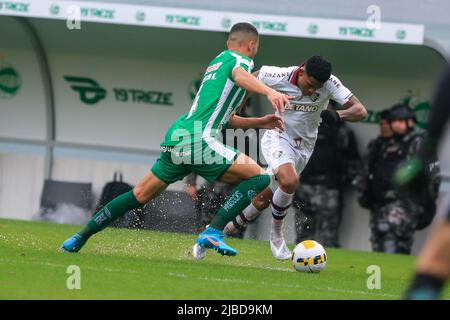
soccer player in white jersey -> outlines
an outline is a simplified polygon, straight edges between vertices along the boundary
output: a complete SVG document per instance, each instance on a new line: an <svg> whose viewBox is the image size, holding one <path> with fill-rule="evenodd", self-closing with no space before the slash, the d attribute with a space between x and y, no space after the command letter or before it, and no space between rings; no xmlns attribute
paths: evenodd
<svg viewBox="0 0 450 320"><path fill-rule="evenodd" d="M272 219L270 235L270 244L273 255L278 259L291 259L291 253L285 242L282 230L283 220L292 202L294 194L299 184L299 175L305 167L313 151L321 121L332 124L342 120L355 122L364 119L367 115L367 111L361 102L341 82L337 77L331 74L331 64L321 56L313 56L300 66L284 67L264 66L253 74L265 84L278 91L293 97L283 114L285 125L285 131L275 130L268 130L264 135L261 141L262 152L268 164L268 172L273 174L271 185L260 193L244 211L225 226L224 233L229 235L245 228L248 221L254 220L261 212L271 204L272 214ZM330 99L334 100L344 107L340 110L334 111L326 109Z"/></svg>

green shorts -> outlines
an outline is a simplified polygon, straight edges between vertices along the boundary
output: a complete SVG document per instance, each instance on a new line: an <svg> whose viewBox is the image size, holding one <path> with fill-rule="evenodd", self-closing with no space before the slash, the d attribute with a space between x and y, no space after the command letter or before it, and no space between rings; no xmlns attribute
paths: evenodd
<svg viewBox="0 0 450 320"><path fill-rule="evenodd" d="M204 142L197 149L193 148L186 150L168 146L161 146L162 151L159 158L150 171L161 180L168 184L181 180L186 176L192 172L198 174L209 182L219 180L221 176L225 173L239 155L240 151L215 140L208 143Z"/></svg>

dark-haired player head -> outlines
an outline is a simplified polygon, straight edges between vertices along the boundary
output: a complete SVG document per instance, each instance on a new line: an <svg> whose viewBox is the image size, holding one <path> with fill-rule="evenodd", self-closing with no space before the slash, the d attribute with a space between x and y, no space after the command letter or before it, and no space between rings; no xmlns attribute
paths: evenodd
<svg viewBox="0 0 450 320"><path fill-rule="evenodd" d="M315 93L317 89L321 88L324 84L331 76L332 68L331 63L321 56L311 56L305 63L301 65L299 70L297 84L300 88L303 95L307 96L311 96Z"/></svg>
<svg viewBox="0 0 450 320"><path fill-rule="evenodd" d="M259 45L259 34L256 28L252 25L248 23L242 22L244 23L237 23L233 25L229 33L227 44L228 49L242 53L244 55L253 59L257 53Z"/></svg>

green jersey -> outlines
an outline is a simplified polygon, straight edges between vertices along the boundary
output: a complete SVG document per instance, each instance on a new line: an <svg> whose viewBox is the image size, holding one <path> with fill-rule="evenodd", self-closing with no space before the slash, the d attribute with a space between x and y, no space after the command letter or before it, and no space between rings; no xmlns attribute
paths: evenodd
<svg viewBox="0 0 450 320"><path fill-rule="evenodd" d="M251 72L253 68L253 61L248 57L242 55L234 51L225 50L212 60L207 68L199 89L189 112L180 117L169 129L161 146L163 150L168 147L183 146L197 142L205 143L211 147L216 143L216 134L224 127L226 127L229 121L244 98L245 90L237 86L233 79L232 72L238 67L243 67L246 71Z"/></svg>

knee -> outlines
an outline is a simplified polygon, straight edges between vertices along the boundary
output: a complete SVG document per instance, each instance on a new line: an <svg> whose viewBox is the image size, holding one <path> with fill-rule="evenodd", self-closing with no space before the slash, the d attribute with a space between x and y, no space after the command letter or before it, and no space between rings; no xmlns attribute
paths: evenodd
<svg viewBox="0 0 450 320"><path fill-rule="evenodd" d="M279 180L279 185L282 190L287 193L293 193L297 190L299 183L299 179L297 175L293 176L287 176L280 179Z"/></svg>
<svg viewBox="0 0 450 320"><path fill-rule="evenodd" d="M149 202L151 199L150 200L150 195L143 186L138 185L133 189L133 193L137 201L142 204Z"/></svg>

